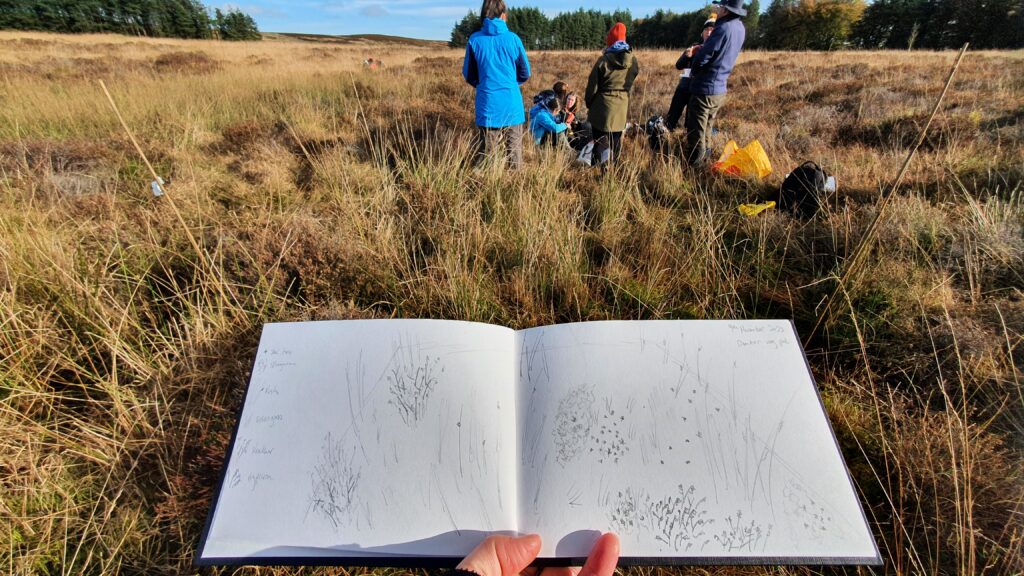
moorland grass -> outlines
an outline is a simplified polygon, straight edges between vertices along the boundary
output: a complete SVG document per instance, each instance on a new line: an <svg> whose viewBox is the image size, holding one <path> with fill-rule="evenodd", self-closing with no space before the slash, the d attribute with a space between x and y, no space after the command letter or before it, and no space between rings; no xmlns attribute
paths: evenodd
<svg viewBox="0 0 1024 576"><path fill-rule="evenodd" d="M760 139L777 170L764 184L686 174L675 157L652 158L642 139L628 140L623 163L604 180L561 157L527 147L527 171L472 169L472 90L459 79L461 54L443 49L280 40L240 44L0 32L0 427L0 570L22 574L188 573L263 322L307 319L425 317L493 322L516 328L580 320L682 318L793 318L802 334L809 331L927 114L955 55L949 53L747 53L736 70L716 141ZM1018 53L970 53L930 135L882 221L865 271L841 292L848 311L808 343L809 359L886 563L881 572L896 574L1014 574L1024 570L1023 554L1024 322L1024 58ZM838 177L840 191L814 219L802 221L772 210L749 220L736 213L737 204L767 198L790 167L813 158ZM639 51L642 70L630 114L637 122L666 109L675 81L671 52ZM596 53L534 53L530 93L564 78L580 91ZM104 78L172 198L150 197L147 174L95 81ZM812 573L802 568L715 568L688 573ZM361 69L366 55L384 60L382 71ZM635 575L674 574L680 570L633 568ZM293 573L289 570L246 569L240 573Z"/></svg>

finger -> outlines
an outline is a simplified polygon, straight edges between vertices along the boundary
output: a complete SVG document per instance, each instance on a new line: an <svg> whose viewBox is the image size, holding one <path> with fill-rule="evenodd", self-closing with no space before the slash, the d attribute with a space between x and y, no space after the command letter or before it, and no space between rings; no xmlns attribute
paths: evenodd
<svg viewBox="0 0 1024 576"><path fill-rule="evenodd" d="M620 552L620 544L619 539L615 533L605 533L598 540L592 549L590 554L581 571L578 576L612 576L618 563Z"/></svg>
<svg viewBox="0 0 1024 576"><path fill-rule="evenodd" d="M457 568L470 571L483 576L509 576L516 575L530 564L540 552L541 540L539 535L534 534L520 537L515 537L495 535L487 538L465 558L459 564Z"/></svg>
<svg viewBox="0 0 1024 576"><path fill-rule="evenodd" d="M495 546L498 560L501 566L503 576L514 575L518 574L528 566L537 556L541 549L541 538L537 533L514 538L510 537L504 537L497 541Z"/></svg>

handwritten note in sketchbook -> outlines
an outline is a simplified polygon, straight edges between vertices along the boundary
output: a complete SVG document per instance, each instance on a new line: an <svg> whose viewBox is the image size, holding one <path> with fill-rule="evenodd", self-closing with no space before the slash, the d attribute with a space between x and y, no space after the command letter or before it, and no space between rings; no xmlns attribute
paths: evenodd
<svg viewBox="0 0 1024 576"><path fill-rule="evenodd" d="M624 563L878 564L879 556L791 324L785 321L676 321L579 323L516 331L492 325L430 320L385 320L266 324L221 487L213 504L197 563L453 564L491 532L539 532L544 538L543 559L583 558L602 530L620 534Z"/></svg>

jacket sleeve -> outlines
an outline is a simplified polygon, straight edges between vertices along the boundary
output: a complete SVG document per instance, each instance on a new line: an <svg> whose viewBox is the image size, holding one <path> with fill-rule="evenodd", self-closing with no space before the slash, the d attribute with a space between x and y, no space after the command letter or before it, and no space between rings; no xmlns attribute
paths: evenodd
<svg viewBox="0 0 1024 576"><path fill-rule="evenodd" d="M632 61L631 65L626 77L624 84L624 88L627 93L630 92L637 77L639 73L639 65L638 60L634 57Z"/></svg>
<svg viewBox="0 0 1024 576"><path fill-rule="evenodd" d="M726 30L727 26L717 26L698 52L694 55L692 63L692 76L695 76L712 63L717 60L726 43L727 37Z"/></svg>
<svg viewBox="0 0 1024 576"><path fill-rule="evenodd" d="M546 132L550 132L556 134L560 134L568 129L568 125L564 123L556 123L551 115L546 113L540 113L536 115L536 125L541 128Z"/></svg>
<svg viewBox="0 0 1024 576"><path fill-rule="evenodd" d="M591 107L600 87L599 85L601 72L601 60L599 59L594 66L589 77L584 97L584 101L589 109Z"/></svg>
<svg viewBox="0 0 1024 576"><path fill-rule="evenodd" d="M524 45L522 43L517 36L519 53L516 63L517 80L519 84L523 84L529 80L531 76L531 71L530 66Z"/></svg>
<svg viewBox="0 0 1024 576"><path fill-rule="evenodd" d="M682 70L690 66L691 57L687 57L684 51L676 62L674 67L678 70Z"/></svg>
<svg viewBox="0 0 1024 576"><path fill-rule="evenodd" d="M466 52L464 60L463 75L466 81L475 88L479 83L479 76L478 65L472 49L472 43L467 43Z"/></svg>

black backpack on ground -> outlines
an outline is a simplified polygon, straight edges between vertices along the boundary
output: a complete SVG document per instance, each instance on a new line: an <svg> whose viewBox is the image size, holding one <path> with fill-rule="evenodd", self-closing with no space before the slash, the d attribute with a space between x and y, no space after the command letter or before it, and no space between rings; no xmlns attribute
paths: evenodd
<svg viewBox="0 0 1024 576"><path fill-rule="evenodd" d="M663 117L659 115L655 115L648 119L644 127L644 131L647 135L649 146L653 152L663 154L668 154L668 136L669 132L665 124Z"/></svg>
<svg viewBox="0 0 1024 576"><path fill-rule="evenodd" d="M789 211L801 217L808 218L812 217L817 213L824 202L827 194L826 185L828 176L820 166L814 162L808 160L788 174L781 186L778 203L780 209Z"/></svg>
<svg viewBox="0 0 1024 576"><path fill-rule="evenodd" d="M591 124L586 121L578 121L571 124L571 134L569 137L569 143L572 148L578 152L582 150L593 138L593 132Z"/></svg>

